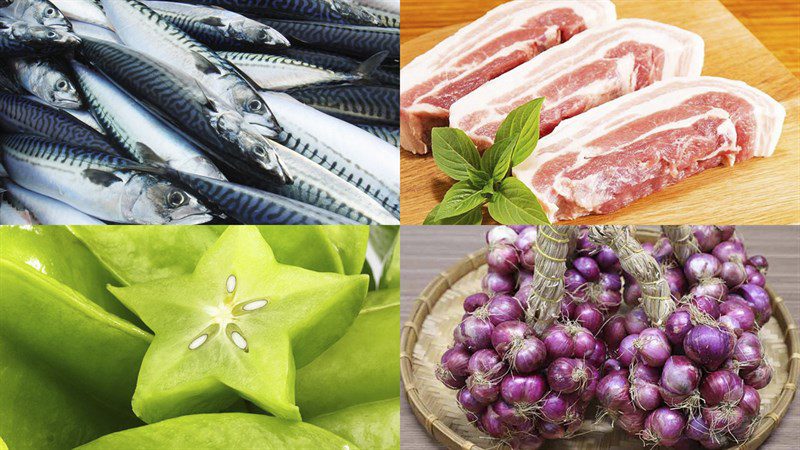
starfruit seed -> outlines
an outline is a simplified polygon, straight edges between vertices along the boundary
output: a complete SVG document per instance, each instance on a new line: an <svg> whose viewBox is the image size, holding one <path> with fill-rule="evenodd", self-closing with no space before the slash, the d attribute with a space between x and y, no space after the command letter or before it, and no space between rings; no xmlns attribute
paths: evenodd
<svg viewBox="0 0 800 450"><path fill-rule="evenodd" d="M227 278L226 283L226 288L228 293L233 293L236 287L236 283L237 281L235 275L232 274Z"/></svg>
<svg viewBox="0 0 800 450"><path fill-rule="evenodd" d="M243 311L251 311L262 308L262 307L266 306L268 302L267 301L266 299L260 299L262 300L257 300L249 302L242 306Z"/></svg>
<svg viewBox="0 0 800 450"><path fill-rule="evenodd" d="M206 342L208 338L208 334L202 334L196 338L189 344L189 348L190 350L194 350L198 348Z"/></svg>

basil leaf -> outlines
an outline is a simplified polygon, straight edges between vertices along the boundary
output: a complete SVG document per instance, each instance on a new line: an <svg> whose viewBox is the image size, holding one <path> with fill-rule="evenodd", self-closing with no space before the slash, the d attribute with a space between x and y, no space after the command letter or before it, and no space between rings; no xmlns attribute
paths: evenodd
<svg viewBox="0 0 800 450"><path fill-rule="evenodd" d="M473 167L467 167L468 175L468 181L474 186L484 186L491 183L492 179L491 175L485 171L472 168Z"/></svg>
<svg viewBox="0 0 800 450"><path fill-rule="evenodd" d="M483 219L482 212L482 205L477 207L466 213L441 220L436 220L436 216L441 205L437 205L430 212L423 223L425 225L480 225Z"/></svg>
<svg viewBox="0 0 800 450"><path fill-rule="evenodd" d="M524 183L513 177L509 177L503 180L499 188L488 205L489 214L500 223L505 225L528 224L548 224L550 223L540 204L535 196Z"/></svg>
<svg viewBox="0 0 800 450"><path fill-rule="evenodd" d="M441 127L432 129L432 150L434 161L445 174L456 180L462 181L468 179L468 173L467 168L471 167L475 169L480 169L480 156L476 147L469 137L462 131L457 129L444 127Z"/></svg>
<svg viewBox="0 0 800 450"><path fill-rule="evenodd" d="M450 188L445 195L440 205L436 218L440 220L462 214L482 205L487 201L486 197L480 190L475 188L467 181L459 181Z"/></svg>
<svg viewBox="0 0 800 450"><path fill-rule="evenodd" d="M510 137L515 139L514 149L512 153L512 167L519 164L532 154L538 142L539 134L539 125L540 113L544 98L537 98L513 110L501 124L496 134L495 141L500 141Z"/></svg>
<svg viewBox="0 0 800 450"><path fill-rule="evenodd" d="M485 172L489 173L494 181L502 181L508 174L514 148L516 141L513 137L509 137L500 141L496 141L490 148L485 151L481 160L481 167Z"/></svg>

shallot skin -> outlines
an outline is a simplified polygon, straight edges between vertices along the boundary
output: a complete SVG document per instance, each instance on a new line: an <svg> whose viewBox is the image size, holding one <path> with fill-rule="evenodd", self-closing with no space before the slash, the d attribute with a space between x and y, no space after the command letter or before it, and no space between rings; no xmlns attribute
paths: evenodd
<svg viewBox="0 0 800 450"><path fill-rule="evenodd" d="M733 333L724 329L719 329L703 324L698 324L689 331L684 340L683 347L686 354L692 361L699 364L704 368L711 371L715 370L723 364L732 354L734 347L734 337Z"/></svg>
<svg viewBox="0 0 800 450"><path fill-rule="evenodd" d="M673 445L678 442L682 435L686 424L686 419L681 413L666 407L661 407L652 412L645 421L644 434L649 437L649 441L660 445L669 446Z"/></svg>

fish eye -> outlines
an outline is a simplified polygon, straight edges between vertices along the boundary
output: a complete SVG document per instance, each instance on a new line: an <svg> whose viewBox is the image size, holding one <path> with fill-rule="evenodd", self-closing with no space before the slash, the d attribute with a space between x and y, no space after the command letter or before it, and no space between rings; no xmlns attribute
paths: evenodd
<svg viewBox="0 0 800 450"><path fill-rule="evenodd" d="M55 9L51 8L47 8L45 11L45 15L49 17L52 17L56 15Z"/></svg>
<svg viewBox="0 0 800 450"><path fill-rule="evenodd" d="M66 90L68 86L68 84L66 80L59 80L56 84L56 88L59 90Z"/></svg>
<svg viewBox="0 0 800 450"><path fill-rule="evenodd" d="M171 191L167 196L167 202L169 206L174 208L180 206L186 202L187 198L182 192L178 191Z"/></svg>
<svg viewBox="0 0 800 450"><path fill-rule="evenodd" d="M266 149L262 146L258 146L254 147L253 151L257 156L261 157L265 157L267 154L267 153Z"/></svg>
<svg viewBox="0 0 800 450"><path fill-rule="evenodd" d="M268 40L269 36L269 35L266 30L263 30L263 29L259 31L259 36L258 34L259 39L264 41Z"/></svg>
<svg viewBox="0 0 800 450"><path fill-rule="evenodd" d="M248 104L249 109L252 111L258 111L262 110L263 106L263 104L260 100L254 99L255 100L251 100Z"/></svg>
<svg viewBox="0 0 800 450"><path fill-rule="evenodd" d="M51 31L50 30L47 34L47 37L53 39L57 37L57 34L55 32Z"/></svg>

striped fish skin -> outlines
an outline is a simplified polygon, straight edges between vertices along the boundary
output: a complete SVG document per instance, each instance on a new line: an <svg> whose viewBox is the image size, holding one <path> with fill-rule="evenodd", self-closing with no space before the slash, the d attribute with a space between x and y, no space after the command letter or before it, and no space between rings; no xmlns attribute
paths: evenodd
<svg viewBox="0 0 800 450"><path fill-rule="evenodd" d="M363 75L352 73L340 73L318 66L284 56L254 53L227 52L218 53L241 70L262 89L269 90L285 90L312 85L336 83L345 83L357 81L363 78Z"/></svg>
<svg viewBox="0 0 800 450"><path fill-rule="evenodd" d="M0 93L0 123L9 129L19 132L33 134L59 141L78 147L115 154L117 150L103 135L66 112L18 95Z"/></svg>
<svg viewBox="0 0 800 450"><path fill-rule="evenodd" d="M72 23L74 28L74 22L78 21L106 28L110 30L113 29L101 7L93 0L50 0Z"/></svg>
<svg viewBox="0 0 800 450"><path fill-rule="evenodd" d="M287 185L266 187L265 189L288 198L321 208L354 221L365 224L379 224L390 225L399 224L398 220L385 209L372 197L320 165L313 162L304 156L285 147L279 146L280 157L293 169L294 183Z"/></svg>
<svg viewBox="0 0 800 450"><path fill-rule="evenodd" d="M258 95L257 91L239 74L233 66L214 52L162 18L159 14L137 0L103 0L103 7L119 38L128 46L176 70L182 71L195 80L210 95L219 98L244 116L250 124L257 127L262 134L268 137L275 137L281 129L268 107Z"/></svg>
<svg viewBox="0 0 800 450"><path fill-rule="evenodd" d="M380 20L369 13L362 8L348 0L295 0L291 1L281 0L178 0L185 3L191 3L222 7L228 10L268 17L336 23L372 25L380 25Z"/></svg>
<svg viewBox="0 0 800 450"><path fill-rule="evenodd" d="M63 202L87 214L108 222L140 224L193 224L204 223L212 219L206 207L188 192L175 186L164 177L133 161L105 153L81 149L29 135L12 134L0 136L0 155L11 179L22 187Z"/></svg>
<svg viewBox="0 0 800 450"><path fill-rule="evenodd" d="M399 126L399 89L391 87L377 86L333 86L324 88L318 87L310 87L292 90L287 93L299 101L323 112L351 123Z"/></svg>
<svg viewBox="0 0 800 450"><path fill-rule="evenodd" d="M46 225L102 225L104 222L83 213L65 203L59 201L23 188L13 182L7 181L6 188L9 194L32 213L41 224Z"/></svg>
<svg viewBox="0 0 800 450"><path fill-rule="evenodd" d="M70 75L64 63L57 59L44 59L29 57L12 59L9 63L9 67L21 85L29 92L51 106L68 109L79 109L83 106L83 102Z"/></svg>
<svg viewBox="0 0 800 450"><path fill-rule="evenodd" d="M326 68L330 70L341 72L348 72L356 70L361 63L355 59L334 53L319 50L294 47L278 50L280 54L311 64ZM369 78L383 84L395 86L399 86L399 70L389 70L382 68L378 68L371 73Z"/></svg>
<svg viewBox="0 0 800 450"><path fill-rule="evenodd" d="M293 21L266 19L259 19L259 21L275 29L295 43L306 46L344 53L352 56L364 58L369 57L381 51L389 51L388 59L392 60L399 59L400 53L399 30L392 28Z"/></svg>
<svg viewBox="0 0 800 450"><path fill-rule="evenodd" d="M369 195L394 216L399 218L399 159L397 150L379 139L355 127L300 103L286 94L263 91L262 95L272 106L284 129L277 141L347 181Z"/></svg>
<svg viewBox="0 0 800 450"><path fill-rule="evenodd" d="M395 126L369 125L367 124L357 124L356 126L391 144L391 145L399 147L400 143L400 131L399 127Z"/></svg>
<svg viewBox="0 0 800 450"><path fill-rule="evenodd" d="M81 49L82 54L98 69L116 84L137 99L146 103L163 118L194 139L214 156L216 162L236 171L244 172L255 177L266 178L280 184L291 182L291 177L284 168L271 143L245 124L241 115L208 98L198 85L180 74L162 66L145 55L119 45L90 39L85 39Z"/></svg>
<svg viewBox="0 0 800 450"><path fill-rule="evenodd" d="M201 42L216 49L224 48L233 49L256 47L266 49L289 46L289 41L277 31L268 26L239 14L222 9L164 1L144 1L145 5L156 11L166 20Z"/></svg>
<svg viewBox="0 0 800 450"><path fill-rule="evenodd" d="M16 0L0 11L0 15L2 15L24 21L66 31L70 31L72 27L70 23L59 9L50 0Z"/></svg>
<svg viewBox="0 0 800 450"><path fill-rule="evenodd" d="M141 163L148 164L162 161L175 169L224 180L225 178L216 166L204 156L200 150L142 106L132 97L101 75L76 62L73 65L83 92L94 115L108 132L133 159Z"/></svg>
<svg viewBox="0 0 800 450"><path fill-rule="evenodd" d="M282 197L278 195L241 185L191 174L181 173L175 173L176 176L210 202L216 205L227 215L245 224L291 224L295 225L314 224L345 224L354 223L343 217L315 207Z"/></svg>

